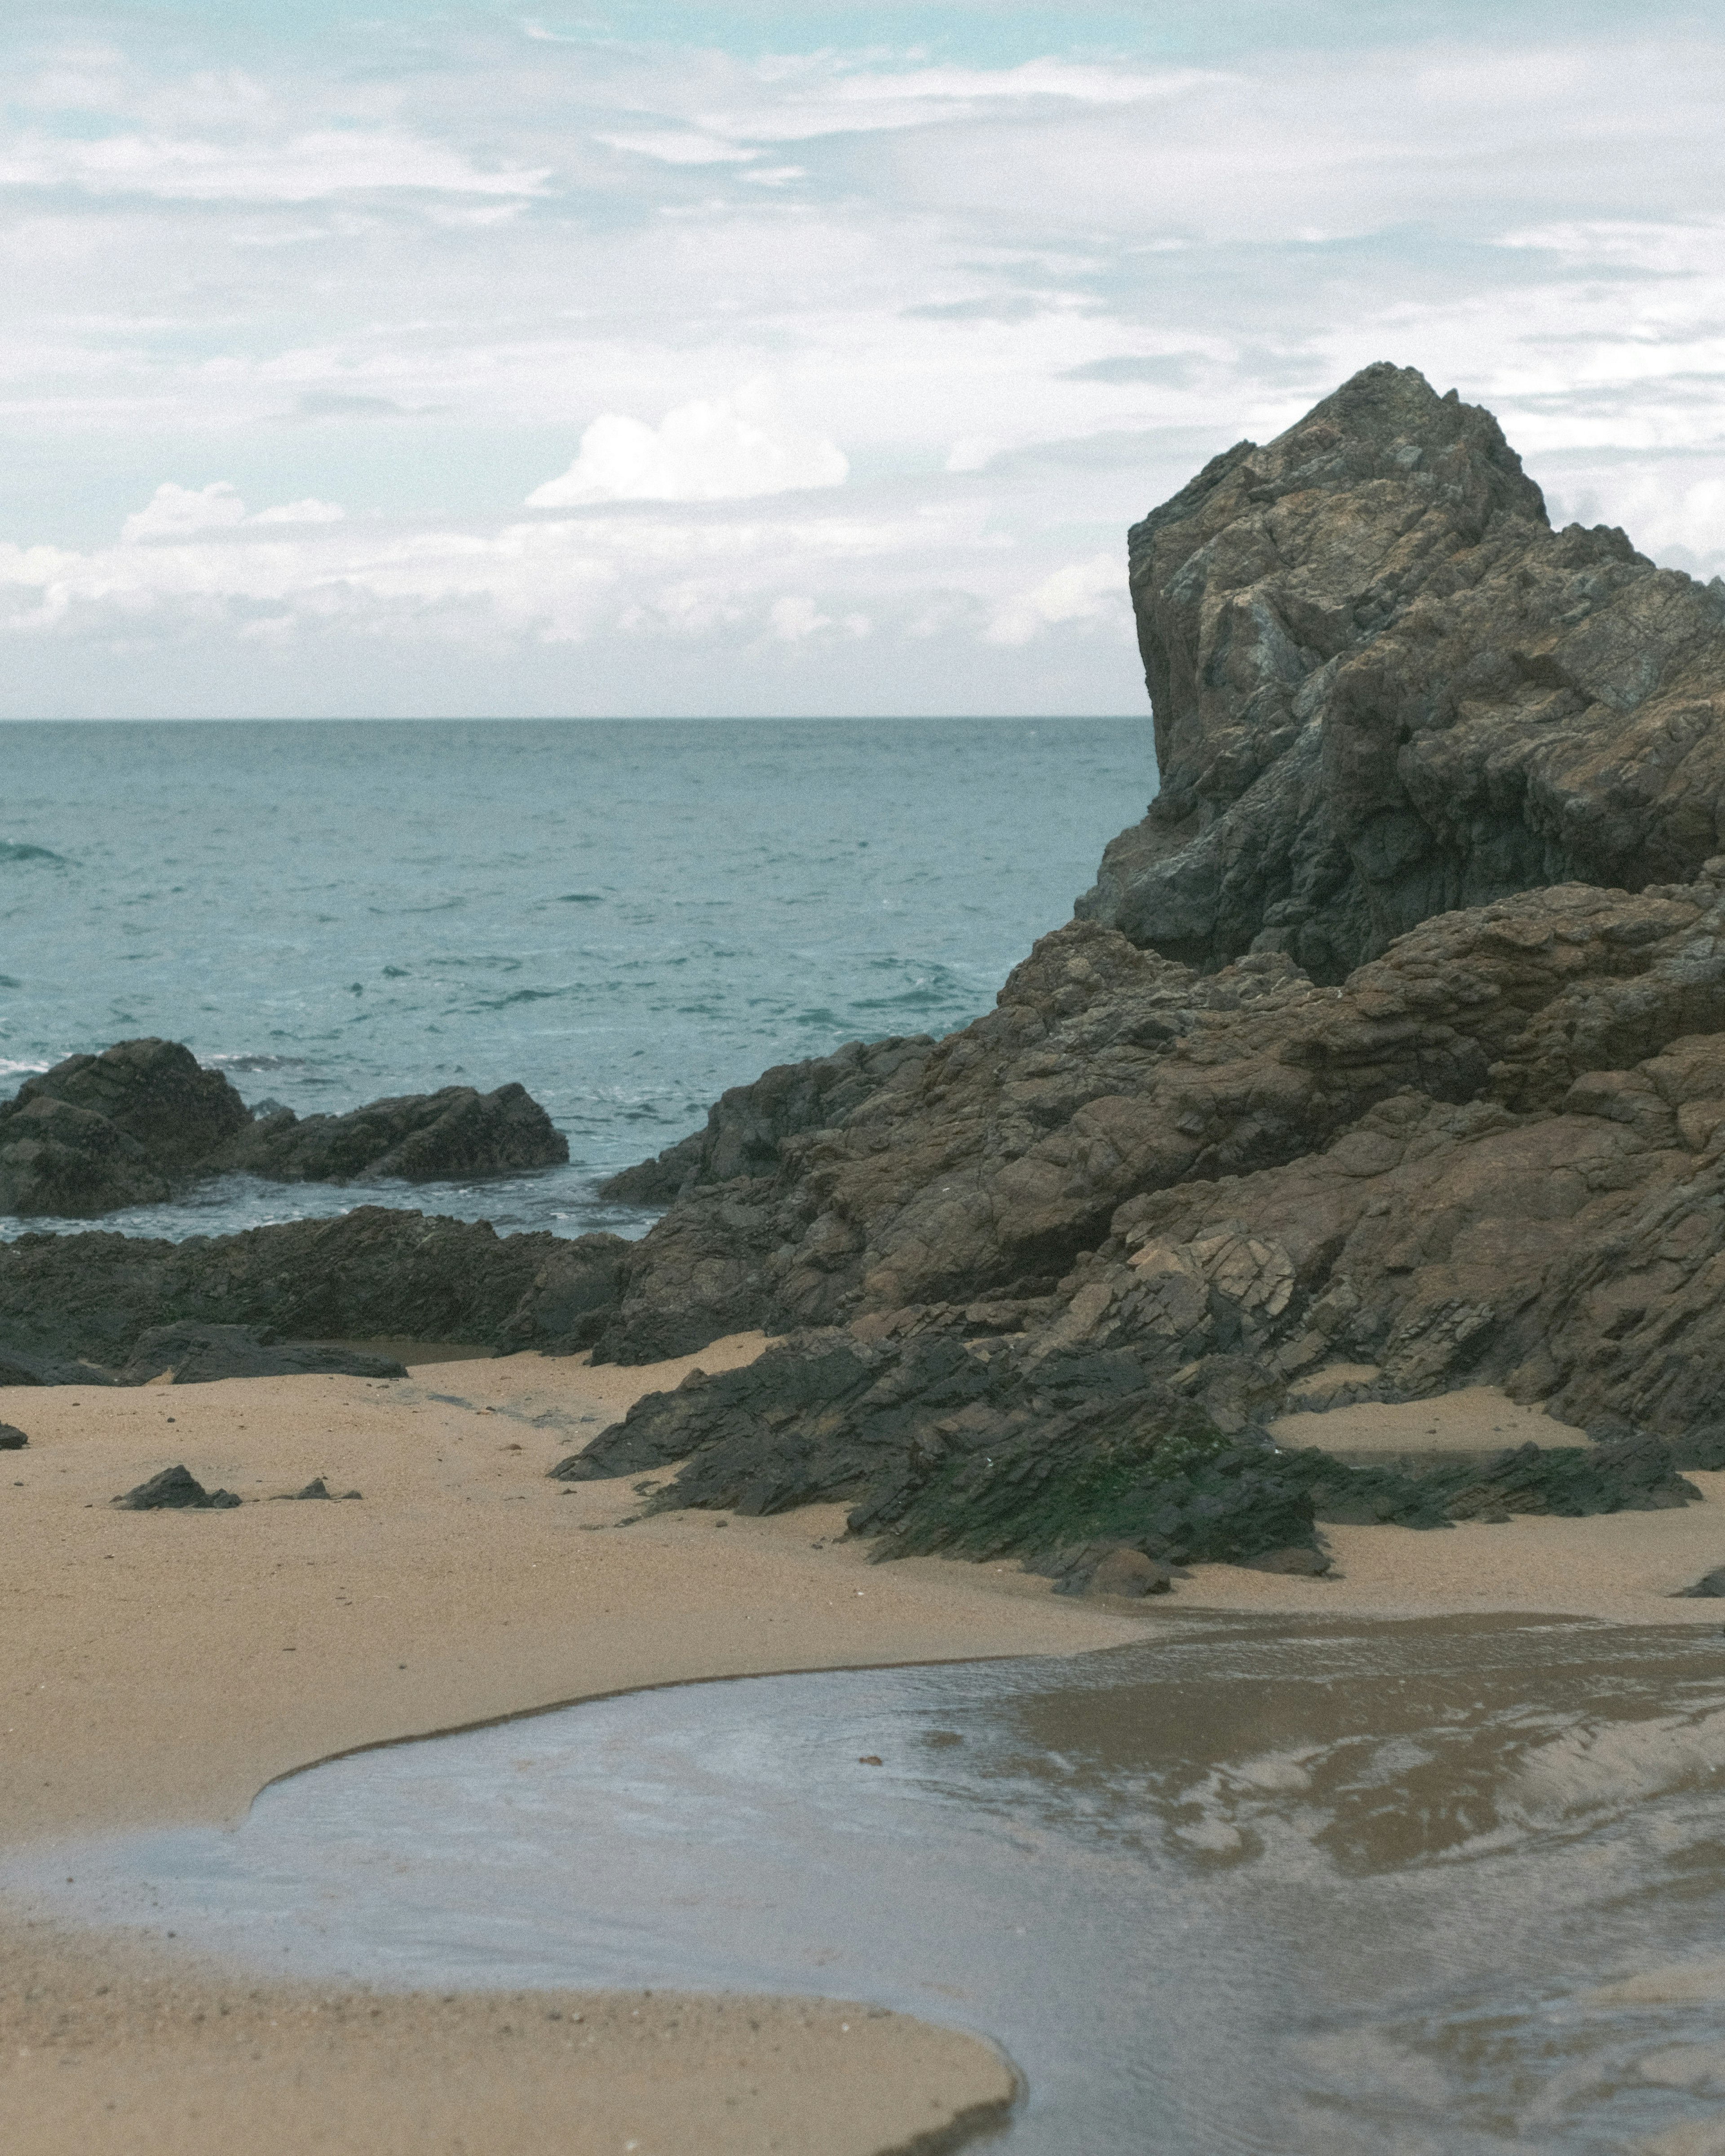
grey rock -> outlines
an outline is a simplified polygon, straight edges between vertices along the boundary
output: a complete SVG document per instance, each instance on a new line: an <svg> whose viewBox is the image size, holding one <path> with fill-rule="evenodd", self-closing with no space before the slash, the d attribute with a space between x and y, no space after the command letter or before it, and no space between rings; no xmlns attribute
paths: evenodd
<svg viewBox="0 0 1725 2156"><path fill-rule="evenodd" d="M0 1423L0 1450L16 1450L28 1447L28 1439L25 1433L13 1424Z"/></svg>
<svg viewBox="0 0 1725 2156"><path fill-rule="evenodd" d="M522 1348L568 1353L589 1345L615 1298L620 1260L630 1245L604 1234L567 1240L542 1233L499 1237L490 1226L378 1207L362 1207L334 1219L305 1219L216 1238L191 1237L177 1244L96 1230L64 1235L31 1234L0 1244L0 1343L13 1363L29 1363L41 1383L92 1383L72 1359L86 1357L111 1372L127 1363L145 1333L174 1323L259 1327L290 1342L387 1337L464 1344L503 1353Z"/></svg>
<svg viewBox="0 0 1725 2156"><path fill-rule="evenodd" d="M926 1035L849 1043L827 1057L771 1067L756 1081L728 1090L709 1111L706 1127L657 1155L602 1183L598 1195L609 1201L645 1206L665 1205L699 1188L773 1173L785 1138L833 1126L884 1087L909 1086L934 1043Z"/></svg>
<svg viewBox="0 0 1725 2156"><path fill-rule="evenodd" d="M1687 879L1718 850L1725 783L1725 613L1717 590L1651 563L1615 528L1551 530L1542 498L1489 413L1437 394L1414 369L1369 366L1268 446L1240 443L1131 531L1130 581L1154 716L1161 790L1145 819L1112 843L1080 916L1120 928L1135 942L1211 971L1252 949L1283 948L1318 983L1335 983L1429 916L1546 885L1579 880L1630 890Z"/></svg>
<svg viewBox="0 0 1725 2156"><path fill-rule="evenodd" d="M377 1101L345 1116L298 1118L282 1107L254 1119L224 1075L202 1068L184 1046L153 1038L123 1041L95 1055L79 1055L24 1082L13 1099L0 1103L0 1210L18 1216L89 1218L136 1204L160 1202L199 1178L238 1168L275 1180L347 1182L468 1178L566 1162L567 1142L519 1085L481 1095L468 1086Z"/></svg>
<svg viewBox="0 0 1725 2156"><path fill-rule="evenodd" d="M111 1502L116 1508L134 1511L163 1509L227 1509L239 1506L241 1501L235 1494L224 1490L206 1491L182 1464L165 1470Z"/></svg>
<svg viewBox="0 0 1725 2156"><path fill-rule="evenodd" d="M150 1329L139 1337L120 1380L126 1384L145 1384L170 1373L176 1385L215 1382L229 1378L315 1373L341 1373L379 1380L405 1378L406 1367L396 1359L331 1342L282 1339L269 1328L182 1322Z"/></svg>
<svg viewBox="0 0 1725 2156"><path fill-rule="evenodd" d="M1690 1587L1678 1591L1672 1599L1725 1599L1725 1565L1711 1571Z"/></svg>
<svg viewBox="0 0 1725 2156"><path fill-rule="evenodd" d="M483 1095L470 1086L452 1086L432 1094L384 1098L343 1115L295 1118L291 1110L278 1109L232 1139L203 1163L207 1171L236 1168L275 1181L366 1183L396 1178L413 1182L478 1178L566 1163L567 1142L522 1086L511 1084Z"/></svg>

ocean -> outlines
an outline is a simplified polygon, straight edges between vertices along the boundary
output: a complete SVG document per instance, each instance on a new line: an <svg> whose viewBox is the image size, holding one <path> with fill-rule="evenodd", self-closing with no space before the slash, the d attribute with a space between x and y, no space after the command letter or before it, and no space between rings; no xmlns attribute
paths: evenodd
<svg viewBox="0 0 1725 2156"><path fill-rule="evenodd" d="M1142 721L13 723L0 729L0 1096L67 1055L143 1034L176 1039L229 1076L248 1102L336 1113L383 1095L520 1081L569 1138L567 1168L460 1185L282 1186L234 1175L102 1222L125 1233L182 1238L380 1202L572 1235L597 1226L639 1234L651 1217L599 1203L597 1183L698 1127L717 1094L770 1066L892 1033L946 1034L981 1014L1035 937L1066 921L1107 839L1139 814L1156 784L1148 710ZM0 1235L90 1224L0 1219Z"/></svg>

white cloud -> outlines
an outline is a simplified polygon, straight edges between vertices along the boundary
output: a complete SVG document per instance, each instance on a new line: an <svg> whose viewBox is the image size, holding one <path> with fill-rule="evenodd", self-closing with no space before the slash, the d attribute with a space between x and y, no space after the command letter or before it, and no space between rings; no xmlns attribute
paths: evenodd
<svg viewBox="0 0 1725 2156"><path fill-rule="evenodd" d="M265 509L249 517L235 488L228 482L214 482L196 490L167 481L160 485L146 507L127 517L121 529L121 544L182 540L220 531L259 526L325 525L342 521L346 512L340 505L310 498Z"/></svg>
<svg viewBox="0 0 1725 2156"><path fill-rule="evenodd" d="M807 596L787 596L774 601L768 613L774 637L794 644L833 625L831 617L819 613L814 601Z"/></svg>
<svg viewBox="0 0 1725 2156"><path fill-rule="evenodd" d="M598 134L594 139L607 146L647 157L673 166L696 166L748 162L761 153L700 133L660 131L629 134Z"/></svg>
<svg viewBox="0 0 1725 2156"><path fill-rule="evenodd" d="M1024 645L1053 624L1122 619L1126 613L1124 565L1122 555L1099 555L1088 561L1062 567L1033 588L1014 596L996 612L985 634L988 643L1009 646Z"/></svg>
<svg viewBox="0 0 1725 2156"><path fill-rule="evenodd" d="M232 485L221 481L193 490L170 481L160 485L147 506L127 517L121 531L122 543L130 544L145 541L182 538L213 529L239 526L245 517L244 504Z"/></svg>
<svg viewBox="0 0 1725 2156"><path fill-rule="evenodd" d="M0 188L43 189L74 188L92 195L141 195L168 201L300 203L359 192L413 190L441 194L521 197L544 193L551 169L485 171L460 153L396 128L310 131L276 139L265 131L239 141L193 136L117 134L90 141L40 134L23 137L0 153Z"/></svg>
<svg viewBox="0 0 1725 2156"><path fill-rule="evenodd" d="M621 501L691 502L744 499L842 484L849 472L848 460L834 443L778 413L766 384L754 382L724 398L694 400L670 410L656 429L634 418L606 413L583 434L579 454L567 473L538 487L526 498L530 508L555 508Z"/></svg>

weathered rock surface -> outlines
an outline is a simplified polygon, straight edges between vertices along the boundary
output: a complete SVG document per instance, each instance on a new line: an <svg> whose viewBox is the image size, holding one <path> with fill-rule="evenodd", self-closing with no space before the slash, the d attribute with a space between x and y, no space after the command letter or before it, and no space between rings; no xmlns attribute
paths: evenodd
<svg viewBox="0 0 1725 2156"><path fill-rule="evenodd" d="M202 1068L185 1047L157 1039L122 1041L97 1055L79 1055L26 1081L13 1100L0 1103L0 1211L22 1217L90 1218L129 1205L161 1201L198 1177L237 1168L280 1181L367 1182L391 1178L424 1181L488 1175L567 1161L567 1143L521 1086L511 1085L484 1096L466 1086L377 1101L346 1115L298 1118L285 1107L255 1120L224 1075Z"/></svg>
<svg viewBox="0 0 1725 2156"><path fill-rule="evenodd" d="M17 1427L8 1424L0 1424L0 1450L14 1450L24 1449L29 1445L27 1435Z"/></svg>
<svg viewBox="0 0 1725 2156"><path fill-rule="evenodd" d="M378 1380L405 1378L406 1368L395 1358L328 1342L282 1339L269 1328L225 1324L201 1324L182 1322L148 1329L136 1341L120 1381L128 1385L146 1384L167 1373L176 1385L208 1383L243 1377L317 1374L348 1374Z"/></svg>
<svg viewBox="0 0 1725 2156"><path fill-rule="evenodd" d="M25 1081L13 1100L0 1103L0 1209L23 1216L91 1217L121 1206L165 1199L173 1183L243 1129L249 1119L244 1102L223 1074L203 1070L186 1048L163 1040L142 1039L119 1043L97 1055L80 1055Z"/></svg>
<svg viewBox="0 0 1725 2156"><path fill-rule="evenodd" d="M501 1352L529 1347L563 1353L588 1345L615 1297L619 1261L630 1245L604 1234L567 1240L541 1233L499 1237L489 1225L364 1206L336 1219L297 1221L218 1238L192 1237L178 1244L97 1230L67 1235L27 1235L0 1245L0 1351L42 1383L91 1382L74 1358L86 1358L111 1373L126 1365L151 1328L182 1324L266 1328L287 1342L388 1337L464 1342Z"/></svg>
<svg viewBox="0 0 1725 2156"><path fill-rule="evenodd" d="M1414 370L1369 367L1266 447L1242 441L1132 530L1129 542L1131 586L1153 711L1161 790L1144 821L1112 842L1081 915L1122 929L1133 942L1211 970L1255 948L1286 949L1316 981L1333 983L1425 918L1537 886L1578 880L1628 890L1686 879L1720 848L1725 777L1725 588L1656 567L1612 528L1551 530L1542 499L1490 413L1436 393Z"/></svg>
<svg viewBox="0 0 1725 2156"><path fill-rule="evenodd" d="M710 1110L705 1129L600 1185L599 1196L610 1201L645 1206L667 1205L699 1187L773 1173L785 1138L836 1124L885 1086L908 1086L934 1044L931 1037L921 1035L845 1045L829 1057L771 1067L754 1083L729 1089Z"/></svg>
<svg viewBox="0 0 1725 2156"><path fill-rule="evenodd" d="M208 1168L243 1169L275 1181L364 1183L393 1178L415 1182L480 1178L567 1162L567 1142L522 1086L512 1083L483 1096L470 1086L451 1086L429 1095L382 1099L343 1115L295 1118L291 1110L280 1109L249 1126L208 1162Z"/></svg>

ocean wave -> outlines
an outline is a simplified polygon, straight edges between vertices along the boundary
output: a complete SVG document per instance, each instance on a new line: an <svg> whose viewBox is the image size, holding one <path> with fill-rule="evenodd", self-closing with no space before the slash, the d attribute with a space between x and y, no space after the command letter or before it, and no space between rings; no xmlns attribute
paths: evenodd
<svg viewBox="0 0 1725 2156"><path fill-rule="evenodd" d="M70 865L64 858L48 849L26 843L0 841L0 865L39 861L62 866Z"/></svg>

